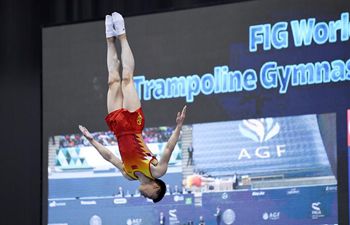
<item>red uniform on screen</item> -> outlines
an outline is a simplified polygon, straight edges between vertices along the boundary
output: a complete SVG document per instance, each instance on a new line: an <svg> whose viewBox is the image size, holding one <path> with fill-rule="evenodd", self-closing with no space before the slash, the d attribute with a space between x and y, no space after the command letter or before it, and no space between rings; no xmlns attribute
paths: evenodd
<svg viewBox="0 0 350 225"><path fill-rule="evenodd" d="M152 176L151 169L151 164L155 165L159 164L157 160L150 150L148 148L144 142L142 136L142 131L144 127L144 115L141 108L140 108L134 112L130 112L125 109L121 109L114 111L110 113L106 116L105 120L111 131L113 131L116 137L117 137L119 149L123 163L126 174L135 180L138 179L134 172L140 172L151 179L156 179Z"/></svg>

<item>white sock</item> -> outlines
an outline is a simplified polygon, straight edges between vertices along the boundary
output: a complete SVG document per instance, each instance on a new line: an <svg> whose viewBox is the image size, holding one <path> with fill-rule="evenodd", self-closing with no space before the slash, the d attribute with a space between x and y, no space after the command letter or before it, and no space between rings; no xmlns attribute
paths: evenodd
<svg viewBox="0 0 350 225"><path fill-rule="evenodd" d="M117 36L116 31L113 26L113 23L112 16L108 15L106 15L105 20L105 28L106 38L111 38L109 37Z"/></svg>
<svg viewBox="0 0 350 225"><path fill-rule="evenodd" d="M112 12L112 19L117 36L118 35L124 34L125 32L125 27L124 20L121 14L117 13L118 12L114 12L113 14Z"/></svg>

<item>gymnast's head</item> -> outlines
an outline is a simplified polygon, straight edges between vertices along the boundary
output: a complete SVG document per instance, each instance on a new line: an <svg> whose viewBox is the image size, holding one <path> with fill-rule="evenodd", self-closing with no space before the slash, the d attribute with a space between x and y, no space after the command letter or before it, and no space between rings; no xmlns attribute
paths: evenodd
<svg viewBox="0 0 350 225"><path fill-rule="evenodd" d="M166 192L166 187L165 183L161 180L160 179L156 179L147 183L143 183L139 186L139 190L142 196L152 199L154 203L156 203L163 199L164 196Z"/></svg>

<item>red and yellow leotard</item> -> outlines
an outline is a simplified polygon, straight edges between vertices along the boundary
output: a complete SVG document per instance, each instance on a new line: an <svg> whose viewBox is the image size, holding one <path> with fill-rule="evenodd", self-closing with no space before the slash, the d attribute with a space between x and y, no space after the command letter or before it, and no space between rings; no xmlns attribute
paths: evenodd
<svg viewBox="0 0 350 225"><path fill-rule="evenodd" d="M134 172L140 172L151 179L156 179L152 176L151 169L151 164L156 165L158 164L158 161L148 148L144 142L142 135L142 131L144 127L144 116L141 108L140 108L134 112L130 112L124 108L117 110L110 113L106 116L105 120L111 131L113 131L117 138L120 154L123 162L124 168L125 173L133 179L138 179Z"/></svg>

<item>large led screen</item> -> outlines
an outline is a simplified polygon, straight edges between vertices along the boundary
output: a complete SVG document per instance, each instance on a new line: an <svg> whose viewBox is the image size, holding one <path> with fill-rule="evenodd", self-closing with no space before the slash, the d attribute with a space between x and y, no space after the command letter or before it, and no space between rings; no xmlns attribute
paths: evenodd
<svg viewBox="0 0 350 225"><path fill-rule="evenodd" d="M157 204L139 195L137 181L127 181L112 164L105 161L79 131L78 125L82 124L90 130L94 138L114 155L120 157L117 139L105 123L108 82L104 21L47 27L43 29L43 136L45 176L44 213L48 224L138 225L145 224L233 224L237 225L272 224L340 224L347 219L347 207L340 199L349 199L338 183L347 184L347 177L337 174L337 167L346 163L337 149L346 145L346 136L339 123L346 124L343 114L349 107L350 85L350 21L349 14L350 2L342 1L289 0L285 1L262 0L138 16L125 18L126 32L136 63L134 79L146 121L142 135L148 147L159 160L176 124L176 113L187 104L187 114L180 138L170 159L168 171L163 178L167 185L167 192L163 200ZM116 41L117 50L120 54L120 44Z"/></svg>

